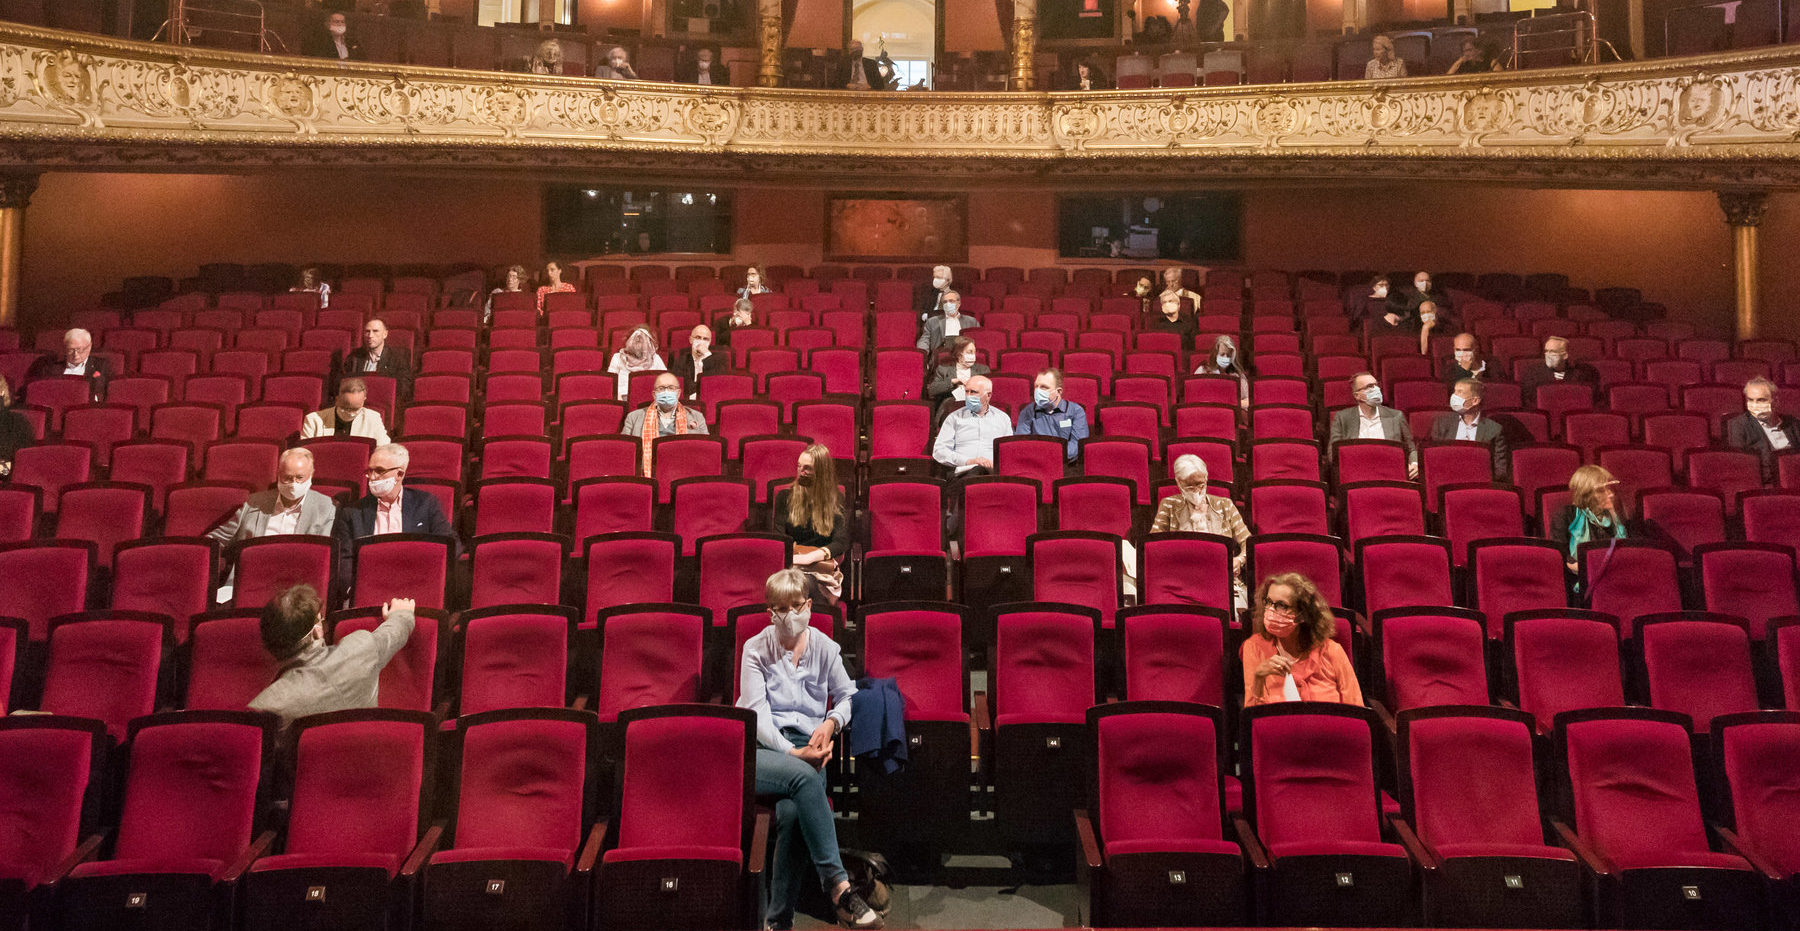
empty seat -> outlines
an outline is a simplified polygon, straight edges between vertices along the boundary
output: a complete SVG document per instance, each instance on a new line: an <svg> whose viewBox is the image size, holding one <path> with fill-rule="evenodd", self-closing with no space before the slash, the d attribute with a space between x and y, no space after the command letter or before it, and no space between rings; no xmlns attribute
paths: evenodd
<svg viewBox="0 0 1800 931"><path fill-rule="evenodd" d="M1441 607L1392 609L1371 614L1375 654L1380 664L1384 708L1396 715L1410 709L1447 705L1487 705L1491 700L1485 657L1485 630L1480 613L1445 606Z"/></svg>
<svg viewBox="0 0 1800 931"><path fill-rule="evenodd" d="M568 656L577 623L574 608L509 604L463 612L459 619L455 655L461 658L457 694L458 714L474 714L492 710L533 707L560 707L566 704Z"/></svg>
<svg viewBox="0 0 1800 931"><path fill-rule="evenodd" d="M4 785L7 797L16 800L0 814L0 836L7 839L0 851L0 867L8 878L0 890L0 917L11 927L23 928L29 914L47 918L55 891L75 863L97 852L104 835L97 834L106 768L104 726L98 721L47 715L0 717L0 785Z"/></svg>
<svg viewBox="0 0 1800 931"><path fill-rule="evenodd" d="M1096 659L1100 630L1099 611L1072 605L1022 603L1005 607L996 613L990 686L993 718L993 779L996 822L1009 849L1070 848L1075 836L1068 813L1086 800L1086 776L1091 770L1086 710L1099 699Z"/></svg>
<svg viewBox="0 0 1800 931"><path fill-rule="evenodd" d="M1679 712L1690 719L1695 733L1707 733L1715 716L1757 710L1758 702L1746 622L1740 617L1694 613L1641 618L1638 634L1645 692L1651 707Z"/></svg>
<svg viewBox="0 0 1800 931"><path fill-rule="evenodd" d="M47 713L100 720L115 743L124 739L130 721L156 711L162 657L171 640L167 616L138 612L111 610L61 616L50 621L49 658L40 710Z"/></svg>

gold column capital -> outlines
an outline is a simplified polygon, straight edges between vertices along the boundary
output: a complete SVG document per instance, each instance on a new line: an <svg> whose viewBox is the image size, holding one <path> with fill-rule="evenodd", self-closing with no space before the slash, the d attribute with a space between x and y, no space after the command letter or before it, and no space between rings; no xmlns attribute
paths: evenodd
<svg viewBox="0 0 1800 931"><path fill-rule="evenodd" d="M23 208L28 207L32 196L37 189L41 175L38 172L0 172L0 209Z"/></svg>
<svg viewBox="0 0 1800 931"><path fill-rule="evenodd" d="M1759 225L1767 209L1768 203L1768 191L1751 189L1718 190L1717 196L1727 224L1733 227L1755 227Z"/></svg>

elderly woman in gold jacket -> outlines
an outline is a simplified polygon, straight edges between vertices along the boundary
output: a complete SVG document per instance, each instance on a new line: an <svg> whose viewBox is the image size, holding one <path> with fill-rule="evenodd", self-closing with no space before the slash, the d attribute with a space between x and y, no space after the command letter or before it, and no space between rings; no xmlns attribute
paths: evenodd
<svg viewBox="0 0 1800 931"><path fill-rule="evenodd" d="M1161 500L1150 528L1151 533L1174 532L1197 532L1224 536L1236 541L1239 550L1232 563L1234 609L1247 607L1247 591L1241 574L1245 560L1244 549L1250 534L1235 504L1228 498L1208 495L1209 474L1204 461L1191 453L1176 458L1171 465L1171 474L1178 486L1178 493ZM1136 587L1136 552L1129 552L1126 559L1127 586L1133 591Z"/></svg>

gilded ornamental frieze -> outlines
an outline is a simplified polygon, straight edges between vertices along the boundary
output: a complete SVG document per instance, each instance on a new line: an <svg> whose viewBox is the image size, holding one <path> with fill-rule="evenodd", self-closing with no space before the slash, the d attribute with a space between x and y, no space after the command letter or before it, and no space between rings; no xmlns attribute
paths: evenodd
<svg viewBox="0 0 1800 931"><path fill-rule="evenodd" d="M1703 184L1716 182L1800 185L1800 48L1643 63L1389 82L1356 82L1063 94L865 94L757 88L721 88L333 62L171 47L0 24L0 164L56 166L322 164L593 168L728 175L860 174L882 165L881 181L961 175L1117 178L1167 172L1250 178L1357 175Z"/></svg>

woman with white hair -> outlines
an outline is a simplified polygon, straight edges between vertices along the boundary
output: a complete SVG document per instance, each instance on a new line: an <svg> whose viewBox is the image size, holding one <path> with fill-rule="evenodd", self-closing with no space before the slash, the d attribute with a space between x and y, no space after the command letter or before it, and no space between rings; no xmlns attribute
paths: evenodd
<svg viewBox="0 0 1800 931"><path fill-rule="evenodd" d="M1192 453L1176 457L1170 468L1179 492L1161 500L1152 522L1150 533L1175 532L1198 532L1228 537L1237 543L1237 553L1232 562L1234 610L1247 607L1247 590L1242 577L1246 545L1250 534L1236 506L1229 498L1208 494L1209 473L1204 461ZM1126 574L1135 573L1135 553Z"/></svg>
<svg viewBox="0 0 1800 931"><path fill-rule="evenodd" d="M1193 373L1199 375L1228 375L1237 379L1239 384L1240 406L1247 410L1250 405L1250 388L1245 368L1240 362L1239 351L1233 339L1227 335L1220 335L1215 338L1211 352L1200 361Z"/></svg>

